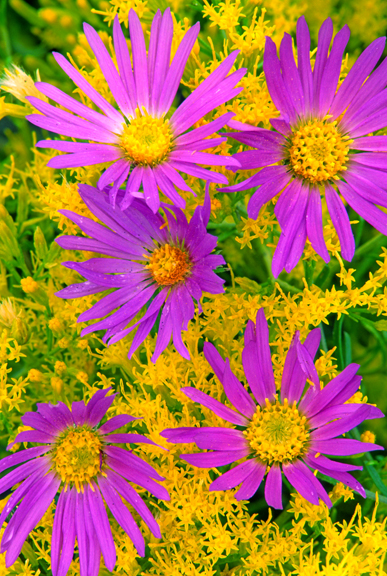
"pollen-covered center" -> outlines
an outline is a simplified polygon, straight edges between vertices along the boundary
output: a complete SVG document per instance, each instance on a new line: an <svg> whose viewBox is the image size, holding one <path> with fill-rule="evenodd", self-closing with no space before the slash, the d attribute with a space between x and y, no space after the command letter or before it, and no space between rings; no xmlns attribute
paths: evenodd
<svg viewBox="0 0 387 576"><path fill-rule="evenodd" d="M123 130L120 145L124 152L126 157L131 163L141 166L156 166L165 160L173 146L173 135L169 125L169 121L162 118L155 118L147 114L140 115L137 109L137 114Z"/></svg>
<svg viewBox="0 0 387 576"><path fill-rule="evenodd" d="M97 475L101 470L102 443L99 434L86 427L69 428L65 433L60 436L56 445L52 459L57 473L65 484L74 484L78 491L86 483L90 483L91 479Z"/></svg>
<svg viewBox="0 0 387 576"><path fill-rule="evenodd" d="M316 184L332 179L337 181L339 172L346 170L346 165L348 160L349 144L349 137L341 135L336 126L337 122L326 122L323 120L311 120L306 124L301 126L292 134L288 148L288 161L294 174L307 180L311 183Z"/></svg>
<svg viewBox="0 0 387 576"><path fill-rule="evenodd" d="M182 249L172 245L166 244L154 250L151 256L149 262L146 267L149 269L154 280L161 286L168 286L181 282L186 278L190 271L192 264L188 254Z"/></svg>
<svg viewBox="0 0 387 576"><path fill-rule="evenodd" d="M306 417L300 415L295 403L290 407L286 399L282 405L277 399L275 404L271 404L266 398L266 407L262 408L258 407L247 429L243 432L251 448L261 461L270 465L287 461L291 461L301 456L306 452L309 439L309 432Z"/></svg>

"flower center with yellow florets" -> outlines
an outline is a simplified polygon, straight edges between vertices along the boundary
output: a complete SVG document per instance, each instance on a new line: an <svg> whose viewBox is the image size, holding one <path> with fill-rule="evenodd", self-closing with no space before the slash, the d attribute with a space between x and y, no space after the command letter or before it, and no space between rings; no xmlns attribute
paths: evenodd
<svg viewBox="0 0 387 576"><path fill-rule="evenodd" d="M162 118L155 118L145 113L141 115L137 108L136 113L136 117L131 120L129 124L124 126L120 144L124 152L126 158L133 164L146 167L149 166L153 167L163 162L167 157L173 146L173 135L169 125L169 121Z"/></svg>
<svg viewBox="0 0 387 576"><path fill-rule="evenodd" d="M290 138L287 150L288 162L292 170L295 175L303 178L313 184L317 184L329 180L337 180L339 173L346 170L346 165L348 161L349 145L350 144L349 137L342 135L337 128L336 122L327 122L323 120L310 120L308 123L300 126L295 130Z"/></svg>
<svg viewBox="0 0 387 576"><path fill-rule="evenodd" d="M287 400L282 404L277 400L273 405L266 398L266 405L264 408L258 407L248 427L243 433L256 456L263 462L269 465L292 461L304 455L308 447L309 435L309 431L306 417L300 415L295 402L289 407Z"/></svg>
<svg viewBox="0 0 387 576"><path fill-rule="evenodd" d="M65 484L74 484L77 490L82 490L83 484L89 484L91 480L101 472L102 457L102 443L98 433L85 426L80 427L70 428L60 435L55 447L52 458L55 470Z"/></svg>
<svg viewBox="0 0 387 576"><path fill-rule="evenodd" d="M146 267L149 269L154 280L161 286L167 286L176 284L183 281L188 275L192 266L192 264L188 254L182 249L172 245L166 244L158 248L153 252Z"/></svg>

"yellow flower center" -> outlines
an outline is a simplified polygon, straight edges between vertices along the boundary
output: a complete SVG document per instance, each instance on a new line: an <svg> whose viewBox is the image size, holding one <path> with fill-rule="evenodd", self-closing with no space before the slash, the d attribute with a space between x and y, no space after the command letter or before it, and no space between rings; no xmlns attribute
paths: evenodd
<svg viewBox="0 0 387 576"><path fill-rule="evenodd" d="M101 470L102 443L98 433L84 426L69 429L60 436L56 445L52 459L57 473L65 484L73 483L79 492L83 485L90 482Z"/></svg>
<svg viewBox="0 0 387 576"><path fill-rule="evenodd" d="M323 120L310 120L307 124L300 126L297 131L293 132L288 149L288 161L295 175L299 176L314 184L332 179L336 180L339 178L338 173L347 169L346 166L348 159L349 146L350 142L349 137L341 135L336 126L336 122L326 122Z"/></svg>
<svg viewBox="0 0 387 576"><path fill-rule="evenodd" d="M136 117L131 120L130 124L126 125L121 136L121 145L126 157L131 163L141 166L155 166L159 164L167 157L173 146L173 135L169 125L169 121L162 118L155 118L147 114L141 115L136 109Z"/></svg>
<svg viewBox="0 0 387 576"><path fill-rule="evenodd" d="M183 250L175 246L167 244L156 249L152 254L146 267L149 269L153 278L159 285L164 286L173 285L184 280L189 273L192 265L188 254Z"/></svg>
<svg viewBox="0 0 387 576"><path fill-rule="evenodd" d="M284 404L280 404L278 400L272 405L266 398L266 407L262 408L258 407L248 427L243 433L248 441L252 449L261 461L270 465L280 463L284 461L291 461L303 455L306 451L309 439L309 432L306 417L300 415L295 402L290 406L285 398Z"/></svg>

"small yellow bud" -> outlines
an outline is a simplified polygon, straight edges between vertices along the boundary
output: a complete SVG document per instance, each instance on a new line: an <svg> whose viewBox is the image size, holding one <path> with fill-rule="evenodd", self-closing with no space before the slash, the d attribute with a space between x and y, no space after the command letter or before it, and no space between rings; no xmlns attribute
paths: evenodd
<svg viewBox="0 0 387 576"><path fill-rule="evenodd" d="M63 387L63 380L60 378L55 376L51 378L51 385L54 391L58 394L60 393Z"/></svg>
<svg viewBox="0 0 387 576"><path fill-rule="evenodd" d="M51 24L53 24L57 19L57 15L55 11L50 8L46 8L42 10L41 9L40 14L41 18L47 22Z"/></svg>
<svg viewBox="0 0 387 576"><path fill-rule="evenodd" d="M37 383L42 382L43 378L43 373L36 369L31 369L28 374L28 377L31 382L35 382Z"/></svg>
<svg viewBox="0 0 387 576"><path fill-rule="evenodd" d="M61 26L66 28L70 27L73 23L73 20L71 16L67 15L63 15L60 19L60 24Z"/></svg>
<svg viewBox="0 0 387 576"><path fill-rule="evenodd" d="M80 371L79 371L76 376L77 379L84 384L87 384L88 382L88 376L86 372Z"/></svg>
<svg viewBox="0 0 387 576"><path fill-rule="evenodd" d="M67 371L67 367L65 363L61 361L57 360L59 361L56 361L54 369L56 374L61 375Z"/></svg>
<svg viewBox="0 0 387 576"><path fill-rule="evenodd" d="M38 284L31 276L28 277L21 280L21 286L23 291L28 294L31 293L31 294L35 292L39 289L39 285Z"/></svg>
<svg viewBox="0 0 387 576"><path fill-rule="evenodd" d="M360 438L362 442L370 443L374 443L375 441L375 434L368 430L367 430L361 434Z"/></svg>
<svg viewBox="0 0 387 576"><path fill-rule="evenodd" d="M51 318L48 325L50 329L54 332L58 333L62 331L62 325L58 318Z"/></svg>
<svg viewBox="0 0 387 576"><path fill-rule="evenodd" d="M63 349L68 347L69 346L69 342L68 338L65 337L61 339L57 343L59 347Z"/></svg>

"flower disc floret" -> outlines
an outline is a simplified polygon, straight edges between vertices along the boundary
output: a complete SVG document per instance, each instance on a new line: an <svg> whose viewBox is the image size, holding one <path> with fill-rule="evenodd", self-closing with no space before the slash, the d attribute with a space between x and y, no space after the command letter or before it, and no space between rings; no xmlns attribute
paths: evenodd
<svg viewBox="0 0 387 576"><path fill-rule="evenodd" d="M101 471L102 457L102 443L98 433L84 426L66 430L59 438L52 458L55 469L62 481L66 484L74 484L78 491L85 483L90 484L91 480L97 476Z"/></svg>
<svg viewBox="0 0 387 576"><path fill-rule="evenodd" d="M189 274L192 265L188 253L178 247L166 243L165 245L158 248L153 252L148 265L146 266L149 270L154 280L161 286L171 286L183 281Z"/></svg>
<svg viewBox="0 0 387 576"><path fill-rule="evenodd" d="M288 162L294 174L308 181L309 183L316 184L330 180L337 180L339 173L347 169L346 165L348 161L349 146L348 137L343 136L338 130L335 122L329 122L314 119L305 124L298 127L298 129L293 131L288 148Z"/></svg>
<svg viewBox="0 0 387 576"><path fill-rule="evenodd" d="M137 166L149 167L154 167L166 160L173 147L173 135L169 125L169 121L162 118L155 118L148 114L140 115L137 109L135 118L127 125L125 125L121 138L121 146L127 159L133 164Z"/></svg>
<svg viewBox="0 0 387 576"><path fill-rule="evenodd" d="M266 398L266 406L262 407L258 405L249 425L244 434L251 448L259 460L270 465L291 461L303 456L307 452L309 437L309 431L306 417L301 415L296 406L296 401L290 407L286 398L283 405L277 399L273 405Z"/></svg>

